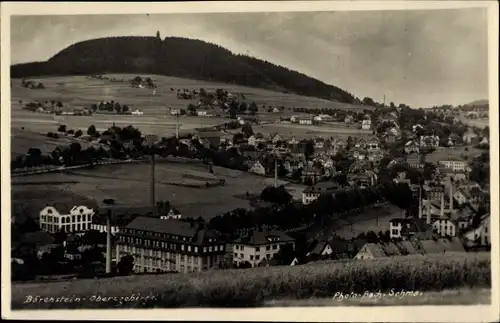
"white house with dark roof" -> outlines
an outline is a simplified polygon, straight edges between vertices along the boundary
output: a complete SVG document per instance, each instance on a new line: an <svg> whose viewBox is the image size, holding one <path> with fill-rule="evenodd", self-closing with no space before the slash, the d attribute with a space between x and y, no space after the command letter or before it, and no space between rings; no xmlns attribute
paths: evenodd
<svg viewBox="0 0 500 323"><path fill-rule="evenodd" d="M91 230L92 218L95 213L93 209L83 205L78 205L74 206L69 210L65 210L64 206L52 205L48 205L40 211L39 216L40 229L51 233L55 233L60 231L69 232L82 232Z"/></svg>
<svg viewBox="0 0 500 323"><path fill-rule="evenodd" d="M290 245L295 246L295 240L283 232L279 231L251 230L248 234L238 239L233 242L233 263L238 266L240 263L249 262L253 267L257 267L259 263L265 259L272 259L275 254L285 245Z"/></svg>

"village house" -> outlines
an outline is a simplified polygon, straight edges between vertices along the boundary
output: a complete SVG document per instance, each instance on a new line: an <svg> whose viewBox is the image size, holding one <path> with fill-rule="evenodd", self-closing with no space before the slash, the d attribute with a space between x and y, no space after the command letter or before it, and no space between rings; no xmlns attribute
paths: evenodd
<svg viewBox="0 0 500 323"><path fill-rule="evenodd" d="M415 141L411 140L407 142L406 142L404 150L407 154L415 153L419 153L420 151L420 147Z"/></svg>
<svg viewBox="0 0 500 323"><path fill-rule="evenodd" d="M381 245L382 244L374 243L366 243L356 255L353 259L360 260L368 260L387 257L387 256L384 250Z"/></svg>
<svg viewBox="0 0 500 323"><path fill-rule="evenodd" d="M415 124L417 125L412 125L412 130L414 133L418 131L421 131L425 128L420 124Z"/></svg>
<svg viewBox="0 0 500 323"><path fill-rule="evenodd" d="M139 109L136 109L130 113L133 115L138 116L142 116L144 113L143 112L138 110Z"/></svg>
<svg viewBox="0 0 500 323"><path fill-rule="evenodd" d="M310 186L305 189L304 190L302 194L302 203L305 205L309 204L320 197L321 195L328 194L334 194L337 189L338 189L338 185L336 183L330 182L322 182L320 183L315 184L317 185Z"/></svg>
<svg viewBox="0 0 500 323"><path fill-rule="evenodd" d="M350 124L353 123L354 119L355 118L351 115L347 115L344 120L344 121L346 124Z"/></svg>
<svg viewBox="0 0 500 323"><path fill-rule="evenodd" d="M256 162L255 162L249 170L249 172L259 175L265 175L266 173L266 171L262 164L258 161Z"/></svg>
<svg viewBox="0 0 500 323"><path fill-rule="evenodd" d="M435 135L428 135L424 136L420 136L420 140L419 145L420 147L433 148L438 148L439 146L439 136Z"/></svg>
<svg viewBox="0 0 500 323"><path fill-rule="evenodd" d="M372 127L372 121L370 119L366 119L361 122L361 129L366 130L370 130Z"/></svg>
<svg viewBox="0 0 500 323"><path fill-rule="evenodd" d="M406 161L410 167L418 169L423 169L425 164L425 155L417 153L410 153L410 154L406 156Z"/></svg>
<svg viewBox="0 0 500 323"><path fill-rule="evenodd" d="M259 263L265 259L271 260L277 252L278 253L280 249L286 245L290 245L295 249L295 240L283 232L279 231L255 230L251 230L248 234L239 238L233 242L233 264L237 266L242 263L248 262L253 267L257 267Z"/></svg>
<svg viewBox="0 0 500 323"><path fill-rule="evenodd" d="M279 134L275 134L271 136L271 140L272 144L276 144L276 143L284 141L283 140L283 139Z"/></svg>
<svg viewBox="0 0 500 323"><path fill-rule="evenodd" d="M349 156L355 159L361 160L365 160L367 156L367 152L364 150L360 148L354 148L349 151Z"/></svg>
<svg viewBox="0 0 500 323"><path fill-rule="evenodd" d="M396 136L391 133L384 133L382 137L383 142L387 144L394 144L397 140L398 139L397 136Z"/></svg>
<svg viewBox="0 0 500 323"><path fill-rule="evenodd" d="M449 135L447 142L448 146L452 147L456 145L457 145L458 142L460 137L457 134L453 133Z"/></svg>
<svg viewBox="0 0 500 323"><path fill-rule="evenodd" d="M481 217L478 225L469 229L464 233L464 237L470 241L478 243L481 246L491 246L491 223L490 214L486 214Z"/></svg>
<svg viewBox="0 0 500 323"><path fill-rule="evenodd" d="M489 145L489 141L488 137L483 137L479 143L479 145Z"/></svg>
<svg viewBox="0 0 500 323"><path fill-rule="evenodd" d="M313 123L313 119L310 117L302 117L298 118L298 123L302 125L312 125Z"/></svg>
<svg viewBox="0 0 500 323"><path fill-rule="evenodd" d="M366 147L367 143L367 141L363 138L359 138L355 141L354 146L356 148L360 148L364 149Z"/></svg>
<svg viewBox="0 0 500 323"><path fill-rule="evenodd" d="M469 144L473 144L477 143L478 139L478 135L472 131L468 130L463 136L462 139L464 143Z"/></svg>
<svg viewBox="0 0 500 323"><path fill-rule="evenodd" d="M80 232L87 231L91 229L92 218L95 213L93 209L83 205L73 206L69 211L65 211L63 206L59 207L56 203L55 205L49 205L42 209L39 214L40 229L52 233L63 231L64 232Z"/></svg>
<svg viewBox="0 0 500 323"><path fill-rule="evenodd" d="M297 145L301 142L295 138L297 137L292 137L287 143L290 145Z"/></svg>
<svg viewBox="0 0 500 323"><path fill-rule="evenodd" d="M324 150L325 146L325 139L321 138L316 138L314 141L314 147L315 151L318 150Z"/></svg>

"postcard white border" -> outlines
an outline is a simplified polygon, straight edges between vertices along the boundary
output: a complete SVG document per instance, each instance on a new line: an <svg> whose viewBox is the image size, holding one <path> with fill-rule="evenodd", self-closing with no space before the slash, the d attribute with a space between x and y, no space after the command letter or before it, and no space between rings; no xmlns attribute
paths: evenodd
<svg viewBox="0 0 500 323"><path fill-rule="evenodd" d="M488 9L489 38L489 88L491 147L499 147L498 120L498 3L494 1L255 1L251 2L240 2L134 3L102 3L64 2L54 3L2 2L1 7L1 107L1 153L2 159L1 168L2 192L1 196L2 218L2 317L13 319L61 319L68 318L67 310L33 311L10 311L10 228L9 224L10 204L10 21L10 15L132 14L155 13L194 13L227 12L331 11L392 10L470 8L484 7ZM492 214L492 306L417 306L395 307L322 307L294 308L218 309L108 310L72 310L72 317L81 319L193 320L288 321L321 322L333 321L354 322L493 322L500 318L498 289L499 285L499 224L498 213ZM498 196L499 190L499 149L491 149L491 210L498 212L499 202Z"/></svg>

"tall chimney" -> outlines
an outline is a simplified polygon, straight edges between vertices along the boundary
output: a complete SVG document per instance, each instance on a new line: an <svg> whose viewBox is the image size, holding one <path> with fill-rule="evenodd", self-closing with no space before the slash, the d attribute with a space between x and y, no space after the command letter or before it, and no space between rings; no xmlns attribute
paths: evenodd
<svg viewBox="0 0 500 323"><path fill-rule="evenodd" d="M419 210L418 217L419 219L422 218L422 189L423 188L419 187L419 208L418 212Z"/></svg>
<svg viewBox="0 0 500 323"><path fill-rule="evenodd" d="M274 176L274 187L277 188L277 182L278 174L278 170L277 172L278 166L277 159L275 159L275 163Z"/></svg>
<svg viewBox="0 0 500 323"><path fill-rule="evenodd" d="M449 195L450 193L449 200L449 204L450 204L449 206L450 214L453 210L453 182L452 182L450 186L450 188Z"/></svg>
<svg viewBox="0 0 500 323"><path fill-rule="evenodd" d="M150 201L152 209L152 212L153 218L156 214L155 195L155 155L153 151L152 150L151 157L151 172L150 195Z"/></svg>
<svg viewBox="0 0 500 323"><path fill-rule="evenodd" d="M110 221L111 215L111 210L107 210L106 221L106 228L107 232L106 237L107 235L106 242L106 273L111 273L111 247L112 249L111 242L111 225Z"/></svg>
<svg viewBox="0 0 500 323"><path fill-rule="evenodd" d="M178 140L179 136L179 115L177 112L176 117L176 137Z"/></svg>
<svg viewBox="0 0 500 323"><path fill-rule="evenodd" d="M444 208L445 203L444 196L444 190L441 195L441 211L440 213L442 214L440 214L442 218L444 216L444 212L445 206Z"/></svg>
<svg viewBox="0 0 500 323"><path fill-rule="evenodd" d="M426 222L429 226L431 223L431 213L432 205L430 201L431 200L427 200L427 210L426 215L427 213Z"/></svg>

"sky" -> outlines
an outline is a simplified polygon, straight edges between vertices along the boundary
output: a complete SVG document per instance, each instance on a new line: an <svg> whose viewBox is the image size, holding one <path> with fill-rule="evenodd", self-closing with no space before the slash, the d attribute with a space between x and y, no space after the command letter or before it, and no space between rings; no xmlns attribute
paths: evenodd
<svg viewBox="0 0 500 323"><path fill-rule="evenodd" d="M475 100L488 99L488 41L486 9L448 9L440 10L357 11L315 12L156 14L127 15L23 16L11 17L11 64L47 60L61 50L79 41L110 36L153 36L160 30L161 37L174 36L205 40L222 46L236 53L243 53L287 67L346 90L360 98L368 96L381 103L385 94L386 102L405 103L415 108L446 104L465 104Z"/></svg>

